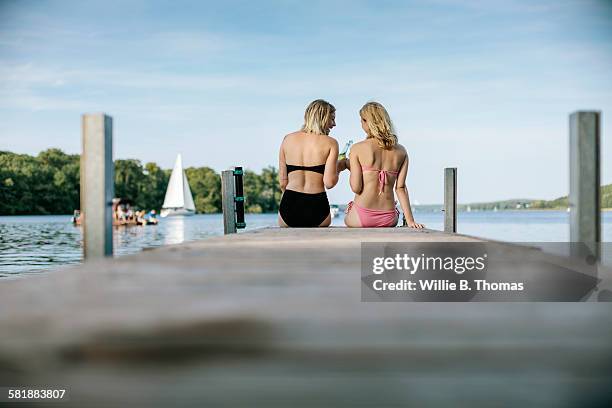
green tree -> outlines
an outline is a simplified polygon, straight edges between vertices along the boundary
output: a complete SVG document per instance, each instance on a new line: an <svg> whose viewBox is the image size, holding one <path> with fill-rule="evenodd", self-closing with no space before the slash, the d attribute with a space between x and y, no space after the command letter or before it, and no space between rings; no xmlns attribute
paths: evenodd
<svg viewBox="0 0 612 408"><path fill-rule="evenodd" d="M278 180L278 172L276 168L272 166L263 169L261 175L261 184L262 188L260 195L262 202L262 206L263 212L277 212L281 196L281 192Z"/></svg>
<svg viewBox="0 0 612 408"><path fill-rule="evenodd" d="M185 171L191 189L197 213L216 213L221 211L221 184L220 175L212 169L208 167L189 167Z"/></svg>
<svg viewBox="0 0 612 408"><path fill-rule="evenodd" d="M601 189L601 208L612 209L612 184L604 185Z"/></svg>
<svg viewBox="0 0 612 408"><path fill-rule="evenodd" d="M0 151L0 215L27 214L70 214L75 209L79 209L80 177L80 156L67 154L58 149L49 149L39 153L36 157L4 151ZM171 171L162 169L154 163L148 163L143 167L140 161L132 159L114 161L115 181L115 196L132 200L134 206L140 209L159 209L163 202ZM244 180L246 212L277 212L281 194L278 184L278 173L275 167L267 167L259 174L249 170L245 171ZM221 176L210 167L190 167L186 172L198 213L215 213L221 211Z"/></svg>
<svg viewBox="0 0 612 408"><path fill-rule="evenodd" d="M169 173L160 168L157 164L151 162L146 164L143 172L145 176L143 190L143 209L154 209L159 210L162 206L165 195L165 193L169 179Z"/></svg>
<svg viewBox="0 0 612 408"><path fill-rule="evenodd" d="M144 208L146 194L144 190L144 181L145 177L142 166L139 160L131 159L125 160L115 160L114 164L115 182L115 196L130 200L135 207Z"/></svg>
<svg viewBox="0 0 612 408"><path fill-rule="evenodd" d="M245 211L249 213L263 213L263 208L261 205L259 196L262 188L261 185L261 180L259 176L254 172L248 169L243 172L243 186L245 198Z"/></svg>
<svg viewBox="0 0 612 408"><path fill-rule="evenodd" d="M21 155L8 152L0 152L0 213L10 215L35 213L34 202L30 189L33 184L33 175L36 162L33 157L26 155Z"/></svg>
<svg viewBox="0 0 612 408"><path fill-rule="evenodd" d="M46 169L51 173L52 181L47 187L45 192L50 201L46 203L42 203L49 213L59 214L60 213L69 213L74 209L79 207L80 172L80 160L79 155L68 155L58 149L49 149L42 152L37 156L37 160L41 169Z"/></svg>
<svg viewBox="0 0 612 408"><path fill-rule="evenodd" d="M249 170L245 170L244 175L245 208L247 212L254 213L268 213L277 212L281 194L280 188L278 182L278 173L275 167L270 166L262 170L261 175Z"/></svg>
<svg viewBox="0 0 612 408"><path fill-rule="evenodd" d="M36 157L5 152L0 152L0 214L58 214L67 213L78 207L79 173L79 160L77 155L68 155L57 149L49 149L42 152Z"/></svg>

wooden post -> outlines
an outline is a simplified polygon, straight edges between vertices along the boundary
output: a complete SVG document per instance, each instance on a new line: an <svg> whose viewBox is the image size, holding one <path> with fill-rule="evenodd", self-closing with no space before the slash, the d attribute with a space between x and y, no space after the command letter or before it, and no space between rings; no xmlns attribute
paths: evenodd
<svg viewBox="0 0 612 408"><path fill-rule="evenodd" d="M113 255L112 226L112 200L114 193L114 168L112 150L112 118L104 114L82 114L82 152L80 160L80 202L83 230L84 256L85 260Z"/></svg>
<svg viewBox="0 0 612 408"><path fill-rule="evenodd" d="M236 224L235 195L235 185L234 170L224 170L221 175L222 181L222 205L224 229L224 234L237 233Z"/></svg>
<svg viewBox="0 0 612 408"><path fill-rule="evenodd" d="M242 167L237 167L233 170L235 187L234 186L235 194L234 199L235 203L236 219L236 228L238 229L246 227L245 218L245 201L243 185L243 171Z"/></svg>
<svg viewBox="0 0 612 408"><path fill-rule="evenodd" d="M456 233L457 231L456 213L457 207L457 168L445 168L444 175L444 231L447 232Z"/></svg>
<svg viewBox="0 0 612 408"><path fill-rule="evenodd" d="M581 111L570 114L569 150L570 154L570 191L569 196L570 218L570 242L580 242L585 244L593 253L598 254L597 243L601 242L600 218L600 112L590 111Z"/></svg>

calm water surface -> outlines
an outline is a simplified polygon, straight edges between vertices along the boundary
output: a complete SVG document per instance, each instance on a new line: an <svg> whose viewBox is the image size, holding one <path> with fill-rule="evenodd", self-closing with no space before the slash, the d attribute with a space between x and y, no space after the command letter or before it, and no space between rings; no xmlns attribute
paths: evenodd
<svg viewBox="0 0 612 408"><path fill-rule="evenodd" d="M79 263L82 259L82 241L81 228L73 226L70 221L71 216L2 216L0 220L0 278L15 277L20 275L46 271L60 265ZM569 213L553 211L524 211L475 212L458 213L458 229L460 233L504 241L519 242L564 242L569 240ZM160 224L156 226L132 227L118 227L114 229L114 247L116 256L138 252L142 249L203 239L223 233L221 214L212 214L161 219ZM247 215L247 230L276 225L276 214ZM416 220L425 224L429 229L443 229L443 218L441 213L415 213ZM602 217L602 237L604 241L612 241L612 212L603 212ZM343 226L343 217L334 218L333 225Z"/></svg>

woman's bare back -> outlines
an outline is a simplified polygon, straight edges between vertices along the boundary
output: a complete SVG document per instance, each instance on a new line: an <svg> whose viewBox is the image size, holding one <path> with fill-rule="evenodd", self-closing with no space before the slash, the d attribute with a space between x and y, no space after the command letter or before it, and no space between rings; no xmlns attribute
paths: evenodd
<svg viewBox="0 0 612 408"><path fill-rule="evenodd" d="M287 135L284 140L281 149L286 165L305 166L309 167L314 166L325 165L332 149L336 141L332 138L326 135L320 135L299 131ZM325 187L322 173L311 171L300 171L293 171L287 175L288 181L286 188L295 191L309 193L317 193L325 191ZM281 172L287 169L280 169Z"/></svg>
<svg viewBox="0 0 612 408"><path fill-rule="evenodd" d="M355 199L356 203L365 208L387 210L395 208L394 188L400 169L406 160L407 154L405 148L399 143L389 150L380 149L375 139L370 138L354 145L351 150L351 186L356 194ZM381 190L379 170L386 170L385 179ZM355 188L361 184L361 189ZM361 178L361 183L357 179Z"/></svg>

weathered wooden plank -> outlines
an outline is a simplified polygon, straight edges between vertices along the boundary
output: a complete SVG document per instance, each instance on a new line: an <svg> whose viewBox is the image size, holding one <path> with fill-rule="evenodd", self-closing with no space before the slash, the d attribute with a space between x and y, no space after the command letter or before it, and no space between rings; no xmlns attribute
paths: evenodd
<svg viewBox="0 0 612 408"><path fill-rule="evenodd" d="M612 383L608 356L612 354L612 312L606 304L485 304L364 303L360 301L359 271L361 242L452 241L478 241L462 235L402 228L369 230L340 228L318 229L288 229L272 228L167 247L110 260L102 260L0 285L0 384L70 384L75 404L90 406L354 406L405 406L409 405L486 406L493 399L509 406L581 404L606 397L601 392Z"/></svg>

